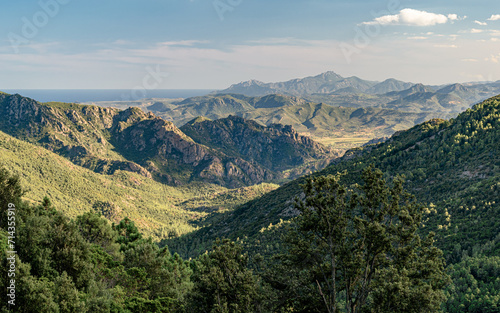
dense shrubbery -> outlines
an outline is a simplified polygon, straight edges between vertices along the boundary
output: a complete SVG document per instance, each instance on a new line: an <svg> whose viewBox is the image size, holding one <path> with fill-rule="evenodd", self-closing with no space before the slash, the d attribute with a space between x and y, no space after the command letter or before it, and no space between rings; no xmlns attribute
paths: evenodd
<svg viewBox="0 0 500 313"><path fill-rule="evenodd" d="M278 299L288 296L286 290L297 284L301 287L302 281L294 278L287 282L285 289L274 286L271 279L263 280L248 267L248 258L239 244L226 240L216 242L211 251L190 262L184 261L176 254L172 255L167 247L161 248L150 239L144 239L132 221L126 218L118 224L110 225L108 221L93 212L88 212L73 219L68 218L54 208L49 199L45 198L39 206L21 202L22 191L17 178L2 170L0 174L1 196L0 203L16 203L16 311L21 312L182 312L266 312L281 310L282 305L265 294L271 294ZM1 263L1 290L7 290L7 253L7 230L5 208L0 223ZM6 296L4 292L1 310L8 311ZM322 305L310 308L322 311ZM267 269L267 277L272 274L272 269Z"/></svg>

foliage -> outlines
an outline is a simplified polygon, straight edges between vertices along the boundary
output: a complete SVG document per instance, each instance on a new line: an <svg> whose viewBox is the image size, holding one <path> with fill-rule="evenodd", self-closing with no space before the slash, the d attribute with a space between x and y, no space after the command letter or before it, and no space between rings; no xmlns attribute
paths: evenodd
<svg viewBox="0 0 500 313"><path fill-rule="evenodd" d="M461 312L475 313L498 312L500 308L500 257L496 256L492 257L481 256L479 257L466 258L460 262L449 267L449 272L454 282L447 288L447 301L445 305L446 312L455 313Z"/></svg>
<svg viewBox="0 0 500 313"><path fill-rule="evenodd" d="M447 281L441 251L433 246L432 234L423 241L416 232L422 220L421 208L408 193L403 190L401 179L395 179L394 186L388 187L382 177L382 172L369 167L363 173L364 185L352 191L339 183L340 175L308 179L304 187L305 199L298 202L296 207L300 212L286 236L288 247L287 257L291 264L299 270L302 275L307 275L308 290L312 290L316 287L325 308L329 312L367 312L437 312L444 298L442 290Z"/></svg>
<svg viewBox="0 0 500 313"><path fill-rule="evenodd" d="M203 183L193 183L177 187L168 186L134 173L123 171L116 171L113 175L100 174L75 165L66 159L43 148L18 140L0 131L0 165L16 175L21 184L29 187L23 194L23 199L38 204L43 197L48 196L56 207L70 217L75 218L78 214L91 210L101 214L110 221L117 223L126 217L134 220L141 232L157 240L175 237L191 232L197 228L196 224L202 221L210 212L230 210L239 205L277 188L275 184L267 184L231 189L216 185ZM2 181L0 193L5 193L14 182ZM20 190L11 192L19 194Z"/></svg>
<svg viewBox="0 0 500 313"><path fill-rule="evenodd" d="M188 294L192 288L190 277L192 272L188 264L175 254L171 255L167 248L160 248L150 240L142 239L132 221L128 220L123 221L114 228L103 218L92 212L85 213L72 220L55 209L48 198L44 199L40 205L32 205L21 200L22 190L18 180L4 170L0 170L0 182L11 182L0 195L0 203L16 202L15 260L16 308L19 312L182 312ZM5 291L10 281L7 277L7 268L10 263L7 259L7 229L3 225L0 229L0 288ZM0 312L8 310L6 293L1 294ZM8 209L2 204L2 215Z"/></svg>
<svg viewBox="0 0 500 313"><path fill-rule="evenodd" d="M241 254L242 247L237 244L228 240L217 240L211 252L203 255L192 265L194 270L193 279L195 286L192 292L191 298L190 311L196 312L229 313L248 313L255 312L255 303L257 296L257 290L256 279L247 267L248 258L246 254Z"/></svg>
<svg viewBox="0 0 500 313"><path fill-rule="evenodd" d="M312 175L312 178L347 171L346 175L341 178L343 184L349 187L358 182L362 170L372 163L384 172L386 178L405 175L404 187L413 194L424 204L423 228L419 232L424 235L432 231L436 233L436 246L443 250L447 262L459 262L463 256L481 253L488 255L496 255L500 254L499 219L486 217L499 216L500 168L500 97L495 97L475 106L450 121L432 120L405 131L396 134L386 142L348 151L342 159L334 162L328 167ZM188 252L183 256L190 256L205 251L216 238L228 234L233 240L237 238L243 239L251 252L262 253L261 246L274 246L278 244L277 237L259 230L294 217L297 212L293 210L293 198L301 193L300 184L306 182L303 178L283 185L278 189L246 203L230 213L219 216L218 222L212 222L209 229L202 228L187 236L191 240L185 240ZM168 245L175 246L177 240L170 240Z"/></svg>

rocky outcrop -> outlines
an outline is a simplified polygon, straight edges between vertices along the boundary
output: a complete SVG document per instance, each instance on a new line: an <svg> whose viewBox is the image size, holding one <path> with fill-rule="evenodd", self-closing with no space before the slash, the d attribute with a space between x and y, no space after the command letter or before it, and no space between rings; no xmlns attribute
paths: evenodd
<svg viewBox="0 0 500 313"><path fill-rule="evenodd" d="M250 120L235 116L229 116L228 118L216 120L217 121L203 120L195 123L191 122L181 127L182 131L191 137L196 142L222 151L227 155L254 162L274 172L281 172L311 163L336 157L333 151L307 137L299 135L290 125L273 124L267 127Z"/></svg>

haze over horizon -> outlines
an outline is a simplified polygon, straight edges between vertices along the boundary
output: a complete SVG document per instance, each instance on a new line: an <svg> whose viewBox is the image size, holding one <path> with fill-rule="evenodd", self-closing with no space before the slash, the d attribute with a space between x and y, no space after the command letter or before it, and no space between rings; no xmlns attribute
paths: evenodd
<svg viewBox="0 0 500 313"><path fill-rule="evenodd" d="M388 78L433 85L461 82L500 80L500 8L495 1L443 1L438 4L429 0L419 1L376 1L278 0L271 3L260 0L211 0L155 1L111 0L106 2L91 0L84 3L70 0L43 0L4 3L0 16L0 65L4 73L0 77L0 89L224 89L232 84L253 79L265 82L276 82L316 75L331 70L345 77L356 76L364 79L382 81Z"/></svg>

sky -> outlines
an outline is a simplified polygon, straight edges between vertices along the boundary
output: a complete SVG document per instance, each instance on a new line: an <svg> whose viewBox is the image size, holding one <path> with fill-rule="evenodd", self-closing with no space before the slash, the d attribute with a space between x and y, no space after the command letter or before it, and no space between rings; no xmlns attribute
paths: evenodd
<svg viewBox="0 0 500 313"><path fill-rule="evenodd" d="M433 85L459 82L500 80L500 2L496 0L382 0L122 0L17 0L0 3L0 89L124 89L139 90L162 89L224 89L235 83L252 79L268 82L283 81L333 71L345 77L356 76L364 79L380 81L390 78Z"/></svg>

